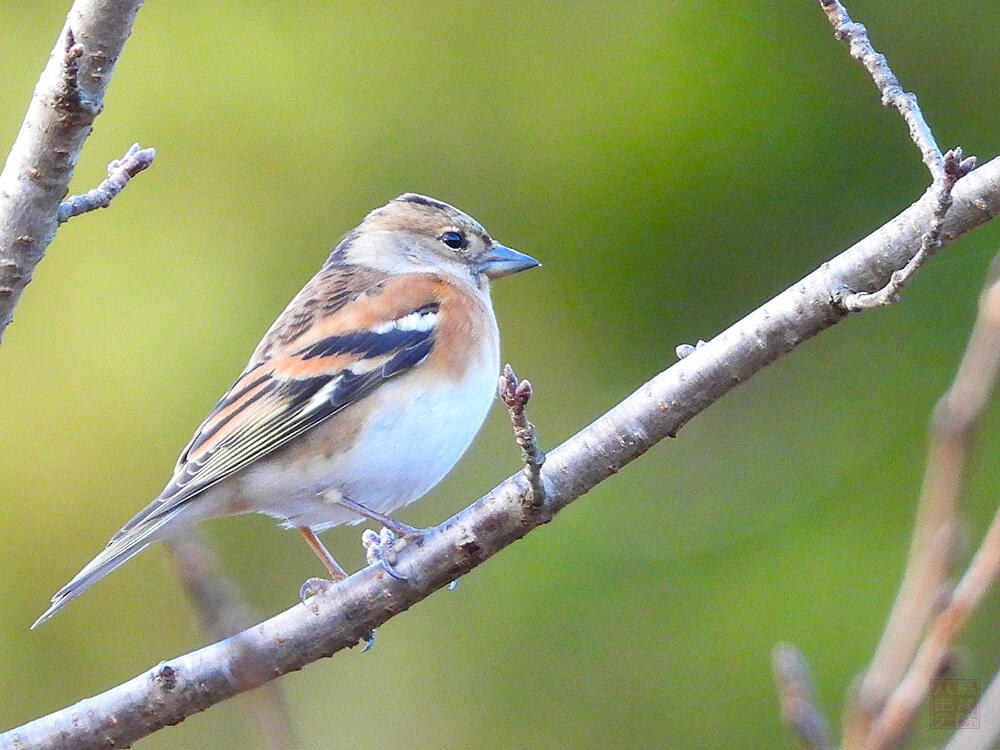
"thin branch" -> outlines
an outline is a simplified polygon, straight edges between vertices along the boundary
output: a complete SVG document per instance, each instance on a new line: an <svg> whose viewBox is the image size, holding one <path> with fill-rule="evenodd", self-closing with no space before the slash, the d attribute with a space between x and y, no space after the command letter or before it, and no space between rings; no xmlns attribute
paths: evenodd
<svg viewBox="0 0 1000 750"><path fill-rule="evenodd" d="M14 310L37 265L51 242L59 224L57 213L63 197L67 194L74 167L97 114L101 111L107 87L142 0L76 0L35 89L24 120L0 176L0 338L12 319Z"/></svg>
<svg viewBox="0 0 1000 750"><path fill-rule="evenodd" d="M778 644L772 651L772 669L775 679L781 706L782 717L806 750L833 750L833 745L830 736L829 725L816 703L811 675L804 655L796 648L789 644Z"/></svg>
<svg viewBox="0 0 1000 750"><path fill-rule="evenodd" d="M251 626L259 619L232 582L223 574L218 560L200 529L189 529L184 535L166 541L176 572L198 615L203 631L214 641L222 640ZM271 682L243 696L247 722L257 736L259 746L271 750L291 750L297 746L290 716L283 692L277 683ZM255 677L250 681L259 684L261 678Z"/></svg>
<svg viewBox="0 0 1000 750"><path fill-rule="evenodd" d="M341 583L236 636L161 664L118 687L0 735L0 748L101 748L125 745L251 687L240 675L250 674L262 683L365 640L369 632L475 567L549 519L555 513L679 429L702 410L807 339L846 317L836 300L836 291L844 286L885 284L890 274L917 251L923 231L932 219L933 196L927 195L888 224L827 263L647 383L593 423L550 452L540 474L548 495L544 506L531 514L523 513L532 493L522 471L400 552L395 567L404 578L391 577L381 565L368 567ZM947 241L1000 214L1000 159L993 160L959 182L941 236Z"/></svg>
<svg viewBox="0 0 1000 750"><path fill-rule="evenodd" d="M111 161L108 166L108 177L95 188L84 194L72 196L59 205L56 220L61 224L78 215L101 208L107 208L115 196L122 191L131 178L151 165L155 157L155 150L151 148L141 149L138 143L132 145L122 158Z"/></svg>
<svg viewBox="0 0 1000 750"><path fill-rule="evenodd" d="M538 445L534 426L527 418L525 408L533 393L531 383L526 380L518 381L510 364L506 364L500 377L498 392L508 411L513 427L515 439L521 449L522 459L525 464L524 474L531 488L531 506L538 507L544 504L546 496L545 488L541 479L541 469L546 459L545 455Z"/></svg>
<svg viewBox="0 0 1000 750"><path fill-rule="evenodd" d="M935 618L905 677L893 693L883 711L873 725L865 747L869 750L886 750L897 747L909 730L917 710L925 699L933 680L946 660L949 648L975 608L1000 573L1000 510L998 510L982 543L943 611Z"/></svg>
<svg viewBox="0 0 1000 750"><path fill-rule="evenodd" d="M951 385L936 406L930 428L928 456L911 549L902 583L877 650L862 680L854 705L848 707L844 731L845 748L863 747L870 726L905 673L928 621L941 606L946 578L951 567L955 549L957 503L962 493L970 451L981 419L994 391L1000 367L1000 282L997 278L1000 263L998 259L980 299L979 312L964 355Z"/></svg>
<svg viewBox="0 0 1000 750"><path fill-rule="evenodd" d="M863 25L852 20L839 0L818 0L834 29L835 38L848 42L851 56L862 63L871 76L881 95L883 105L897 110L907 124L911 139L920 151L923 160L930 172L933 183L932 188L937 198L932 221L925 231L919 251L902 267L891 275L889 282L874 292L860 292L848 291L842 294L841 302L847 311L854 312L895 304L899 301L899 293L914 275L941 246L940 233L944 217L952 203L951 192L956 182L975 167L975 157L963 158L962 150L957 148L943 155L919 107L915 94L904 91L884 56L875 50Z"/></svg>
<svg viewBox="0 0 1000 750"><path fill-rule="evenodd" d="M862 64L870 74L880 93L883 106L894 109L902 116L908 127L911 139L920 150L923 161L930 172L932 180L936 182L945 178L944 160L940 149L917 103L916 96L903 90L898 80L889 67L886 58L874 49L868 37L866 27L852 20L843 5L837 0L818 0L834 30L835 37L848 43L851 56Z"/></svg>

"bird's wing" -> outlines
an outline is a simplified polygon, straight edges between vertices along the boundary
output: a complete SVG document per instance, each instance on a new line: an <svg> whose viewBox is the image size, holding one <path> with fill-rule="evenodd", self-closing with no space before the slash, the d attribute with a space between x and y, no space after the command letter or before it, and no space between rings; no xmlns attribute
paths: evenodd
<svg viewBox="0 0 1000 750"><path fill-rule="evenodd" d="M423 363L433 349L440 316L439 280L427 274L394 275L350 292L337 283L353 277L342 274L323 279L325 268L289 305L261 343L248 366L206 418L180 456L172 478L160 496L118 531L111 542L168 514L209 487L257 461L368 394L385 381Z"/></svg>

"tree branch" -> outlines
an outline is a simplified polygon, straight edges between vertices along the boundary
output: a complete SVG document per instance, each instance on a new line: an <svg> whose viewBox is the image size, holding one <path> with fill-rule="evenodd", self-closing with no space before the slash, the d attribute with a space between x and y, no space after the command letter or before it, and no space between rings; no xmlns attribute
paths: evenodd
<svg viewBox="0 0 1000 750"><path fill-rule="evenodd" d="M195 527L182 535L165 541L177 574L198 616L203 630L213 641L222 640L253 625L258 618L249 604L236 587L223 573L218 561L202 531ZM244 706L247 722L257 736L259 746L268 750L293 750L297 745L284 694L277 683L269 683L260 689L246 693ZM250 681L259 683L259 677ZM253 661L247 660L248 667Z"/></svg>
<svg viewBox="0 0 1000 750"><path fill-rule="evenodd" d="M920 249L905 265L892 274L887 284L873 292L848 292L842 295L842 303L847 310L852 312L895 304L899 298L899 293L914 275L941 246L940 233L944 217L952 204L951 191L958 180L975 167L975 157L964 158L960 148L953 149L943 155L920 109L915 95L904 91L884 56L875 50L863 25L852 20L839 0L818 0L834 29L835 37L848 43L851 55L866 68L880 92L883 105L897 110L907 124L911 139L919 150L933 180L932 188L937 198L933 220L924 232Z"/></svg>
<svg viewBox="0 0 1000 750"><path fill-rule="evenodd" d="M874 49L868 37L865 26L852 20L840 0L818 0L834 30L835 37L846 42L849 46L851 56L862 64L869 73L880 93L883 106L897 110L908 126L911 139L921 152L922 159L930 172L932 180L936 182L945 177L944 163L941 151L918 105L916 95L904 91L895 75L891 70L885 57Z"/></svg>
<svg viewBox="0 0 1000 750"><path fill-rule="evenodd" d="M998 256L979 302L979 312L964 355L951 385L936 405L931 422L927 462L910 552L902 582L884 631L871 663L863 677L856 697L845 716L845 748L864 747L871 726L906 672L927 623L944 604L947 596L945 585L955 552L957 531L957 508L964 484L969 456L979 424L994 392L1000 365L1000 262Z"/></svg>
<svg viewBox="0 0 1000 750"><path fill-rule="evenodd" d="M917 710L922 703L947 656L947 650L981 599L1000 573L1000 510L998 510L981 544L963 577L955 588L945 608L935 618L905 677L893 693L886 706L873 725L865 746L866 750L886 750L897 747L908 731Z"/></svg>
<svg viewBox="0 0 1000 750"><path fill-rule="evenodd" d="M97 114L101 111L107 87L142 0L77 0L70 11L65 25L36 86L23 123L0 176L0 338L12 319L14 310L39 261L43 256L59 225L58 211L61 201L67 193L74 167Z"/></svg>
<svg viewBox="0 0 1000 750"><path fill-rule="evenodd" d="M107 208L113 199L127 184L130 179L151 165L155 157L155 150L151 148L141 149L138 143L131 146L121 159L114 160L108 164L108 177L95 188L84 194L72 196L59 205L56 220L61 224L78 215L101 208Z"/></svg>
<svg viewBox="0 0 1000 750"><path fill-rule="evenodd" d="M779 644L772 650L772 669L778 690L783 718L806 750L833 750L829 732L829 725L816 703L810 673L805 658L799 650L790 644Z"/></svg>
<svg viewBox="0 0 1000 750"><path fill-rule="evenodd" d="M539 476L547 491L544 505L535 508L530 501L531 487L520 472L401 552L394 567L404 579L390 577L381 565L368 567L343 582L236 636L161 664L122 685L1 735L0 748L93 748L125 745L253 686L241 677L251 673L260 684L360 642L370 631L473 568L551 518L558 511L645 452L658 441L674 434L703 409L805 340L842 320L846 314L836 300L839 289L881 286L919 250L922 233L933 220L934 196L928 193L899 216L649 381L589 426L549 453ZM958 182L941 234L944 242L961 235L1000 213L1000 159L995 159Z"/></svg>
<svg viewBox="0 0 1000 750"><path fill-rule="evenodd" d="M536 507L543 505L545 500L545 490L540 473L546 457L538 444L534 425L528 420L525 409L533 393L531 383L526 380L518 381L510 364L506 364L499 380L498 392L506 407L512 423L515 439L520 448L525 465L524 474L531 488L531 504Z"/></svg>
<svg viewBox="0 0 1000 750"><path fill-rule="evenodd" d="M918 709L946 658L950 645L1000 569L1000 510L965 574L950 596L942 590L955 549L957 505L964 483L969 456L978 426L993 395L1000 370L1000 256L994 262L987 285L980 298L979 311L969 342L952 385L935 407L931 430L931 444L916 530L907 571L886 630L859 696L859 718L865 747L886 748L897 746L908 730ZM927 620L940 608L918 650L917 645Z"/></svg>

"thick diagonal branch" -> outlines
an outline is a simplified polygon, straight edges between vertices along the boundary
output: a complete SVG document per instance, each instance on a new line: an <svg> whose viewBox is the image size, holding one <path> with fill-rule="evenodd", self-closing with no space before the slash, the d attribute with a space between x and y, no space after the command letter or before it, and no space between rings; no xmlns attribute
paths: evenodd
<svg viewBox="0 0 1000 750"><path fill-rule="evenodd" d="M879 284L917 252L923 230L932 219L933 199L925 196L897 218L829 262L639 388L636 392L551 452L540 473L546 489L545 513L524 514L530 488L522 473L511 477L472 505L439 526L428 530L421 543L401 549L395 567L404 578L389 577L382 566L371 566L303 603L231 638L161 664L122 685L1 735L0 748L16 747L85 749L125 745L249 688L244 680L236 680L250 661L262 683L360 642L376 627L445 586L550 519L555 513L683 426L705 408L810 337L840 322L845 314L836 301L837 290L846 285ZM1000 162L997 158L959 182L942 234L945 240L961 235L1000 213Z"/></svg>

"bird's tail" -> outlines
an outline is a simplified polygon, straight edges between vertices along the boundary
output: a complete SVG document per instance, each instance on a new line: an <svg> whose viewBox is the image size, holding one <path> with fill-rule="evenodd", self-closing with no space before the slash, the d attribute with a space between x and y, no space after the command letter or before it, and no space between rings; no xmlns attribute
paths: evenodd
<svg viewBox="0 0 1000 750"><path fill-rule="evenodd" d="M113 538L104 550L90 562L71 580L52 596L50 607L34 622L30 629L34 629L49 619L70 601L82 593L94 583L123 564L160 538L156 533L173 517L172 512L148 522L139 524L120 536Z"/></svg>

